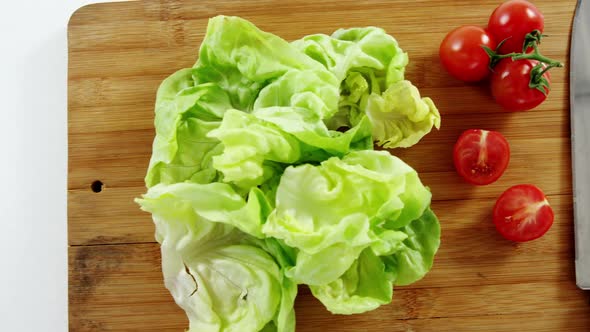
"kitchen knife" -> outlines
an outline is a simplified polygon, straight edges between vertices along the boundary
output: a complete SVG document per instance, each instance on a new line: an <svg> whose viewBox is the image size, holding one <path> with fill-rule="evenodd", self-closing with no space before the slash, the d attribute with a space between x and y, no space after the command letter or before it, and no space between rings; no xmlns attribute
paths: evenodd
<svg viewBox="0 0 590 332"><path fill-rule="evenodd" d="M578 0L573 23L570 58L570 109L573 180L574 222L575 226L576 284L583 289L590 289L590 0Z"/></svg>

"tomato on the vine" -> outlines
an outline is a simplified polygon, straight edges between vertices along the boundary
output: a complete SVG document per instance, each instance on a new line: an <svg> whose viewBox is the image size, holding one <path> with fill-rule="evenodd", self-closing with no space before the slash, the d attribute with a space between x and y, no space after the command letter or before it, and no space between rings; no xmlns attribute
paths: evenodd
<svg viewBox="0 0 590 332"><path fill-rule="evenodd" d="M540 78L546 80L547 85L539 85L540 89L545 90L543 92L536 88L530 86L532 71L539 63L538 61L529 59L513 60L510 58L504 58L495 66L491 79L491 88L492 94L496 102L505 109L509 111L523 111L531 109L539 105L546 99L549 92L550 75L549 72L544 72Z"/></svg>
<svg viewBox="0 0 590 332"><path fill-rule="evenodd" d="M490 74L489 66L489 57L481 46L486 46L493 50L497 46L495 41L485 29L475 26L461 26L448 33L442 42L439 49L439 55L441 62L444 67L453 77L466 82L475 82L483 80Z"/></svg>
<svg viewBox="0 0 590 332"><path fill-rule="evenodd" d="M520 242L530 241L538 238L545 234L551 226L554 220L554 213L544 194L538 187L528 184L522 184L511 187L504 192L497 200L493 210L493 221L499 233L509 240Z"/></svg>
<svg viewBox="0 0 590 332"><path fill-rule="evenodd" d="M544 18L542 13L531 3L525 0L510 0L499 5L490 16L488 24L488 30L498 43L505 41L500 47L499 52L505 54L513 52L518 53L522 52L525 38L527 34L537 30L542 33L544 28Z"/></svg>
<svg viewBox="0 0 590 332"><path fill-rule="evenodd" d="M500 132L477 129L470 129L463 132L455 144L453 152L453 159L455 167L459 175L463 177L467 182L477 185L486 185L494 182L499 179L504 172L508 165L510 157L510 149L507 141Z"/></svg>

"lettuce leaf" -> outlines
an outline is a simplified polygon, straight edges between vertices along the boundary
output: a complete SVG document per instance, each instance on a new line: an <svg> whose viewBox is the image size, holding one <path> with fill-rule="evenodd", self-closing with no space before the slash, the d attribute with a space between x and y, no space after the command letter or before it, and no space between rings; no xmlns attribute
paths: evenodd
<svg viewBox="0 0 590 332"><path fill-rule="evenodd" d="M183 183L170 185L159 185L151 188L143 198L137 200L143 210L151 212L156 226L156 238L161 245L162 265L165 284L179 306L184 309L189 319L191 331L294 331L295 320L293 306L297 290L296 284L284 277L284 268L291 260L288 249L283 249L280 243L271 239L258 239L239 230L232 225L242 226L249 221L253 225L260 225L269 207L245 202L232 192L229 185L220 183L206 184Z"/></svg>
<svg viewBox="0 0 590 332"><path fill-rule="evenodd" d="M330 36L321 34L308 36L292 43L293 45L322 64L339 79L341 85L339 109L332 118L325 120L330 129L355 126L366 114L371 121L373 138L377 144L386 148L408 147L415 144L434 127L438 129L440 125L440 114L430 98L421 98L418 89L404 78L404 71L408 61L408 56L399 46L396 40L381 29L373 27L365 28L340 29Z"/></svg>
<svg viewBox="0 0 590 332"><path fill-rule="evenodd" d="M313 295L321 301L329 311L335 314L355 314L373 310L384 304L391 303L393 292L391 274L386 271L384 262L369 249L365 249L359 257L345 273L338 279L328 284L317 286L310 286Z"/></svg>
<svg viewBox="0 0 590 332"><path fill-rule="evenodd" d="M291 43L298 49L320 63L337 77L341 83L351 72L362 70L368 70L374 74L375 92L383 91L389 85L403 79L404 75L404 69L408 62L408 55L402 51L395 39L380 28L374 27L339 29L330 36L322 34L309 35Z"/></svg>
<svg viewBox="0 0 590 332"><path fill-rule="evenodd" d="M276 195L276 206L263 226L263 231L265 235L283 240L286 244L299 250L294 267L286 270L287 276L297 282L312 285L321 285L334 281L350 268L363 250L374 244L383 246L383 241L379 240L378 235L384 229L391 229L405 226L415 219L419 218L430 203L431 195L429 190L423 186L414 170L402 161L386 152L366 150L352 152L342 158L333 157L316 166L308 164L287 168L281 178Z"/></svg>
<svg viewBox="0 0 590 332"><path fill-rule="evenodd" d="M264 238L261 229L263 224L273 207L261 190L255 187L251 188L245 200L230 184L217 183L202 184L187 182L168 185L160 184L150 188L141 201L142 208L151 212L157 212L164 217L169 216L173 219L176 215L175 206L182 204L182 209L192 209L192 213L211 222L225 223L236 227L245 233L260 238Z"/></svg>
<svg viewBox="0 0 590 332"><path fill-rule="evenodd" d="M231 106L227 94L218 86L212 83L196 85L192 69L181 69L163 81L158 90L155 109L155 124L156 136L153 143L153 151L145 180L148 188L159 183L174 183L189 180L200 183L209 183L215 181L218 177L217 171L212 168L212 156L220 153L222 148L217 140L206 137L209 131L218 127L225 111Z"/></svg>
<svg viewBox="0 0 590 332"><path fill-rule="evenodd" d="M318 162L335 155L342 156L352 150L372 148L371 129L368 119L361 120L358 125L344 133L328 130L319 117L315 116L305 109L286 107L259 108L251 113L241 112L237 110L228 110L225 115L219 128L209 132L208 136L220 140L224 147L222 153L213 157L213 167L223 174L223 181L230 182L241 187L249 187L263 184L267 180L283 170L287 165L309 162Z"/></svg>
<svg viewBox="0 0 590 332"><path fill-rule="evenodd" d="M248 112L252 109L258 94L262 88L271 81L280 77L291 70L324 70L321 65L298 50L288 42L277 36L260 30L252 23L239 17L223 16L216 16L209 20L206 34L199 51L199 58L194 66L199 78L199 82L215 82L224 90L228 92L233 108Z"/></svg>
<svg viewBox="0 0 590 332"><path fill-rule="evenodd" d="M339 92L339 82L334 75L324 69L319 70L292 70L285 73L285 74L262 89L255 102L254 109L260 109L276 107L290 106L296 109L306 109L308 113L312 114L320 119L328 118L336 112L338 108Z"/></svg>
<svg viewBox="0 0 590 332"><path fill-rule="evenodd" d="M430 98L421 98L418 89L409 82L404 80L391 85L382 95L372 94L368 97L365 109L365 113L371 121L373 132L373 139L380 145L386 148L409 147L415 144L424 136L430 132L433 127L440 128L440 114Z"/></svg>
<svg viewBox="0 0 590 332"><path fill-rule="evenodd" d="M329 311L335 314L354 314L373 310L380 306L391 302L393 291L393 285L408 285L422 278L432 267L434 256L438 249L440 242L440 228L438 220L432 211L428 208L421 217L400 228L396 231L389 230L387 234L398 234L394 237L381 238L384 233L378 235L381 239L392 243L394 248L391 252L383 256L375 252L375 248L365 249L348 270L339 279L324 285L314 285L310 286L313 295L321 301Z"/></svg>
<svg viewBox="0 0 590 332"><path fill-rule="evenodd" d="M428 208L421 217L413 221L407 225L397 230L406 234L407 238L402 241L401 245L397 251L391 255L381 257L386 265L386 270L395 271L395 285L409 285L423 278L433 265L434 257L440 245L440 225L438 219L432 210Z"/></svg>

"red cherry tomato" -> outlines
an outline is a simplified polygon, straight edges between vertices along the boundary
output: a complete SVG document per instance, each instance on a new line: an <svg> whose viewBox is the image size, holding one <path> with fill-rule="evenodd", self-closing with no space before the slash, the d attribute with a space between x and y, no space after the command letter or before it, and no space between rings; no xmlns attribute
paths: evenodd
<svg viewBox="0 0 590 332"><path fill-rule="evenodd" d="M466 82L475 82L480 81L487 77L491 72L488 68L489 62L489 57L481 46L484 45L492 49L496 49L496 43L486 30L480 27L474 26L462 26L448 33L442 42L439 49L439 55L441 62L444 67L453 77Z"/></svg>
<svg viewBox="0 0 590 332"><path fill-rule="evenodd" d="M458 174L468 182L475 185L486 185L494 182L499 179L507 167L510 157L510 149L507 141L500 132L477 129L470 129L463 132L455 144L453 154L454 164Z"/></svg>
<svg viewBox="0 0 590 332"><path fill-rule="evenodd" d="M543 102L547 96L542 92L535 88L529 87L530 77L530 71L539 63L534 60L523 59L514 61L509 57L500 61L494 68L490 83L492 94L496 102L505 109L509 111L525 111L534 108ZM550 84L550 76L548 71L542 75L544 76ZM545 86L544 90L549 94L549 89Z"/></svg>
<svg viewBox="0 0 590 332"><path fill-rule="evenodd" d="M494 10L489 19L488 26L488 30L498 43L504 40L506 41L501 45L499 52L503 54L514 52L518 53L522 52L524 40L526 35L534 30L538 30L543 33L544 25L544 18L542 13L530 2L523 0L511 0L501 4Z"/></svg>
<svg viewBox="0 0 590 332"><path fill-rule="evenodd" d="M546 233L552 225L554 218L554 213L544 194L538 187L528 184L520 184L507 189L498 199L493 210L493 221L497 229L506 239L519 242L531 241L540 237Z"/></svg>

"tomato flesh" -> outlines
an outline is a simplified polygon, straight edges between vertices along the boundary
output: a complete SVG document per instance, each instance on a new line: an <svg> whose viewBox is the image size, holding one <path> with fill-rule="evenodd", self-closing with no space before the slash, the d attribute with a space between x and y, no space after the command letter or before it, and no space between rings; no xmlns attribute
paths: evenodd
<svg viewBox="0 0 590 332"><path fill-rule="evenodd" d="M509 58L500 61L494 69L490 82L492 94L496 102L506 110L511 111L525 111L534 108L543 102L548 97L544 93L535 88L529 86L531 70L539 63L535 60L523 59L515 61ZM550 78L549 71L542 75L550 83ZM546 86L544 89L547 94L550 92Z"/></svg>
<svg viewBox="0 0 590 332"><path fill-rule="evenodd" d="M455 144L453 154L454 165L459 175L468 182L475 185L486 185L494 182L499 179L504 172L508 165L510 157L510 149L507 141L500 132L477 129L470 129L463 132Z"/></svg>
<svg viewBox="0 0 590 332"><path fill-rule="evenodd" d="M475 26L463 26L450 31L442 42L439 49L439 55L442 65L453 77L466 82L475 82L483 80L490 74L489 66L489 57L481 46L484 45L494 50L497 44L485 29Z"/></svg>
<svg viewBox="0 0 590 332"><path fill-rule="evenodd" d="M544 18L542 13L530 2L523 0L511 0L503 3L496 8L489 18L488 29L497 42L505 41L500 47L500 53L505 54L513 52L519 53L522 52L525 36L536 29L543 33L544 25Z"/></svg>
<svg viewBox="0 0 590 332"><path fill-rule="evenodd" d="M542 236L549 230L553 223L554 217L554 213L543 192L536 186L529 184L522 184L511 187L504 192L497 200L493 211L493 221L499 233L507 239L512 241L523 242L534 240Z"/></svg>

